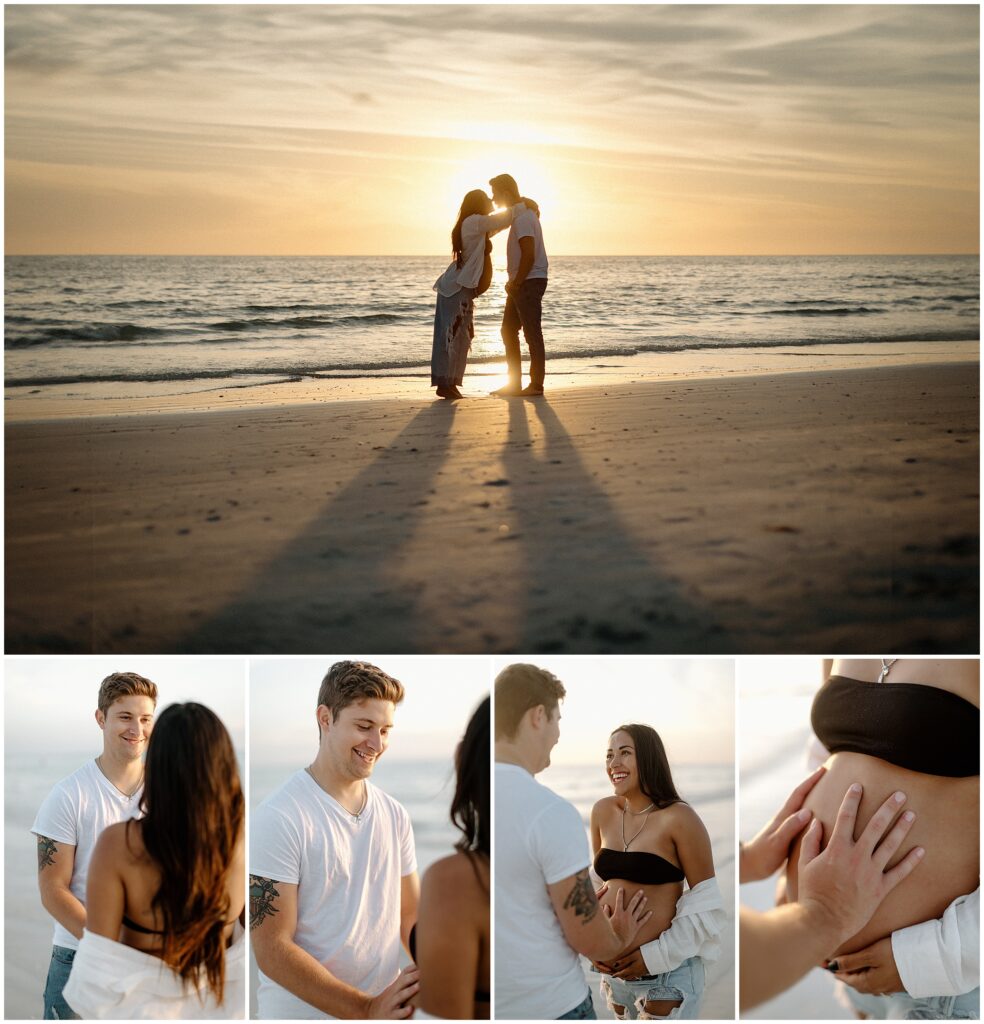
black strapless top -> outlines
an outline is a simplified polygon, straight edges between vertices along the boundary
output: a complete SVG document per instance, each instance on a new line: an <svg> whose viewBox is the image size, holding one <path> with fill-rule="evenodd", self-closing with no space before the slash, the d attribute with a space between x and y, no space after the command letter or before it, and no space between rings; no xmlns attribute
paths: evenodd
<svg viewBox="0 0 984 1024"><path fill-rule="evenodd" d="M642 852L620 852L606 848L601 848L594 861L594 870L605 882L615 877L640 884L665 884L685 881L685 877L683 870L659 855Z"/></svg>
<svg viewBox="0 0 984 1024"><path fill-rule="evenodd" d="M979 776L979 709L962 697L940 688L910 683L864 682L832 674L818 692L812 705L811 722L817 737L831 753L846 751L870 755L914 772L949 777Z"/></svg>

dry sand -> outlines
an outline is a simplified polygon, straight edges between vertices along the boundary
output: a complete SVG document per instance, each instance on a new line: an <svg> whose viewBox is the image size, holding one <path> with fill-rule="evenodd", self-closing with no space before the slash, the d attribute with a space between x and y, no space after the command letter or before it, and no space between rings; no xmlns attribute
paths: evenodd
<svg viewBox="0 0 984 1024"><path fill-rule="evenodd" d="M637 652L976 651L978 644L978 363L962 362L558 389L537 401L474 398L452 405L428 397L7 424L6 549L7 651L287 652L368 651Z"/></svg>

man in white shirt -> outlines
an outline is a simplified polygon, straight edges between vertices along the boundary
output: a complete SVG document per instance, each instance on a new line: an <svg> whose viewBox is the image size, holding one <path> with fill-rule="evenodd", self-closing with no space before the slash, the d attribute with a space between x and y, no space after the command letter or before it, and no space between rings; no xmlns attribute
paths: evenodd
<svg viewBox="0 0 984 1024"><path fill-rule="evenodd" d="M576 809L533 778L550 765L550 753L560 736L560 701L566 693L562 683L549 672L531 665L515 664L502 670L495 682L495 865L495 1003L497 1019L596 1019L591 997L579 960L579 953L599 961L617 956L649 918L641 893L623 895L610 919L600 908L589 875L590 856L584 825Z"/></svg>
<svg viewBox="0 0 984 1024"><path fill-rule="evenodd" d="M38 860L38 882L43 906L55 920L52 954L44 992L44 1019L77 1018L62 996L86 921L85 901L87 870L98 837L105 827L138 816L143 786L143 756L152 730L157 698L157 685L138 674L125 672L112 674L101 682L94 719L103 733L103 752L55 786L42 804L31 830L36 835Z"/></svg>
<svg viewBox="0 0 984 1024"><path fill-rule="evenodd" d="M401 944L408 949L410 931L416 920L419 888L410 818L402 805L369 783L373 768L388 747L395 709L404 697L403 685L372 664L345 661L333 665L321 684L316 712L320 744L313 764L297 772L250 816L250 909L251 943L260 973L258 1008L261 1019L403 1019L413 1014L409 1002L419 989L417 968L399 969Z"/></svg>
<svg viewBox="0 0 984 1024"><path fill-rule="evenodd" d="M545 352L541 322L542 314L542 299L547 286L548 264L538 212L527 209L516 216L510 228L507 243L507 296L501 328L510 382L495 393L502 396L538 397L544 394ZM490 180L493 202L500 207L512 207L520 202L520 192L514 179L509 174L501 174ZM521 389L521 357L519 339L520 327L523 331L530 354L530 384Z"/></svg>

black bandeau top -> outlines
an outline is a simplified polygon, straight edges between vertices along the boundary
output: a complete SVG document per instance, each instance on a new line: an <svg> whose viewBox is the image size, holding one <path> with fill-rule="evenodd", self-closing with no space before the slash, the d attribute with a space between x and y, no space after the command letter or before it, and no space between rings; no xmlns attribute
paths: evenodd
<svg viewBox="0 0 984 1024"><path fill-rule="evenodd" d="M846 751L866 754L915 772L946 777L967 777L979 775L979 709L962 697L940 688L911 683L866 682L831 674L813 701L811 720L815 734L831 753Z"/></svg>
<svg viewBox="0 0 984 1024"><path fill-rule="evenodd" d="M683 870L659 855L642 852L620 852L606 848L601 848L594 861L594 868L599 877L606 881L613 878L618 878L640 884L663 884L681 882L686 878Z"/></svg>

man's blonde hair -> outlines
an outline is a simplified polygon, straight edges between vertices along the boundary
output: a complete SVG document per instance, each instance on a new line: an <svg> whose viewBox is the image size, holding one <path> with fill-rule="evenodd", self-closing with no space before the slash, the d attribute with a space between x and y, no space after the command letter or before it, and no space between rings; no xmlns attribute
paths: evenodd
<svg viewBox="0 0 984 1024"><path fill-rule="evenodd" d="M518 663L506 667L498 675L495 681L495 739L514 739L522 717L530 709L542 704L551 718L566 694L565 688L558 678L549 671L530 664Z"/></svg>
<svg viewBox="0 0 984 1024"><path fill-rule="evenodd" d="M158 693L156 685L148 679L136 673L130 672L117 672L106 677L101 683L98 696L98 708L105 715L113 703L122 698L130 696L145 696L150 698L156 707Z"/></svg>
<svg viewBox="0 0 984 1024"><path fill-rule="evenodd" d="M390 700L395 706L403 700L405 692L401 683L374 665L365 662L343 661L334 664L325 676L321 684L318 696L318 706L325 706L330 710L333 722L345 707L366 699Z"/></svg>

